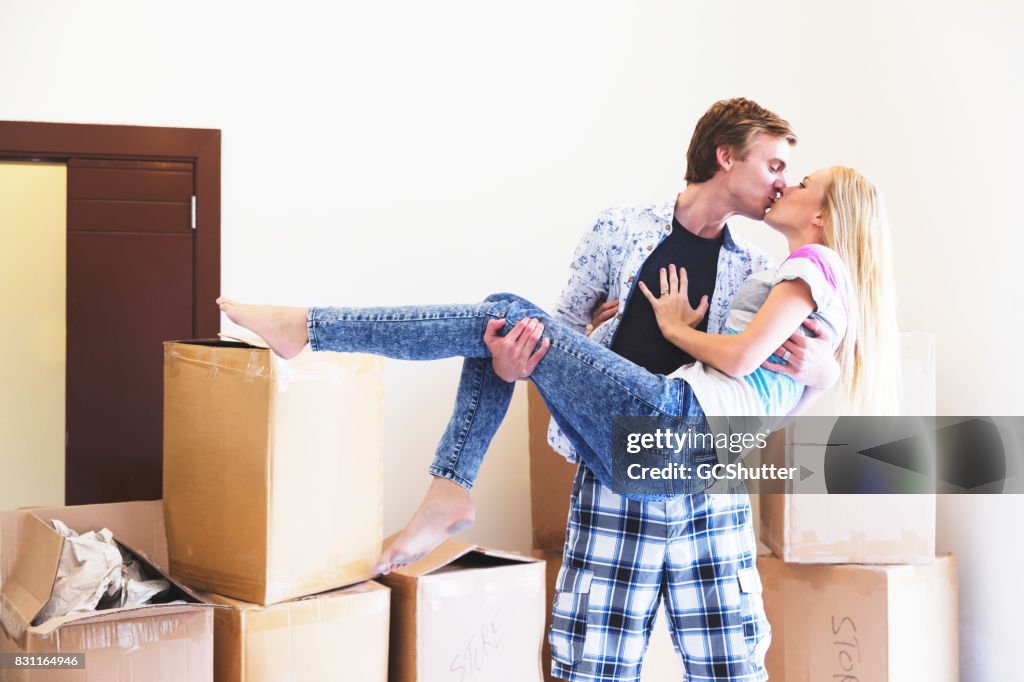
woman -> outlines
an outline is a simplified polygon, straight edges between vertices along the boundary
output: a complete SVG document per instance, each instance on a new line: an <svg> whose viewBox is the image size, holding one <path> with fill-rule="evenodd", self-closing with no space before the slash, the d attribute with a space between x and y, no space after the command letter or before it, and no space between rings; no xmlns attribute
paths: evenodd
<svg viewBox="0 0 1024 682"><path fill-rule="evenodd" d="M501 333L530 334L540 360L530 375L557 422L600 482L612 484L612 416L663 417L704 421L704 415L786 415L795 407L805 389L787 376L760 368L776 349L812 314L831 330L838 348L841 377L857 408L884 413L895 411L895 311L892 293L887 226L880 195L871 183L851 169L836 167L815 172L797 186L786 189L764 221L787 238L790 254L776 272L754 274L734 297L725 334L708 334L694 330L708 306L706 297L695 310L688 303L685 271L663 270L658 296L640 284L641 293L651 302L664 336L699 360L668 376L652 374L557 322L528 301L509 294L493 295L480 304L378 308L292 308L242 305L222 298L217 302L232 321L262 336L276 353L288 359L310 344L314 351L366 352L401 359L423 360L457 356L466 357L454 414L429 471L435 476L423 504L377 564L382 573L415 560L473 521L474 509L469 493L483 456L507 408L514 387L493 374L488 347ZM666 488L665 493L637 497L662 500L667 493L692 491ZM863 358L870 358L872 372L867 372Z"/></svg>

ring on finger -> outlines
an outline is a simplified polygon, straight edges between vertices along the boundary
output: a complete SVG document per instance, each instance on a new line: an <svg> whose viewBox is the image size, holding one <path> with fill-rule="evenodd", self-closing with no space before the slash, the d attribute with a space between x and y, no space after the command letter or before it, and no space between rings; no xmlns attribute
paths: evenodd
<svg viewBox="0 0 1024 682"><path fill-rule="evenodd" d="M792 354L790 350L786 349L782 356L781 355L783 362L788 362Z"/></svg>
<svg viewBox="0 0 1024 682"><path fill-rule="evenodd" d="M661 295L665 295L669 294L669 289L662 288L660 292Z"/></svg>

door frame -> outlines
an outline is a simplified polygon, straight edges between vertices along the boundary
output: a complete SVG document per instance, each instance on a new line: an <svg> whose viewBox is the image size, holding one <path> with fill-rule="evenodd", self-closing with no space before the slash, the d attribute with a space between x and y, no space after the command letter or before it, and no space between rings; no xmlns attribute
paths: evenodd
<svg viewBox="0 0 1024 682"><path fill-rule="evenodd" d="M193 267L193 338L215 338L220 328L220 313L214 301L220 293L221 148L221 130L207 129L11 121L0 121L0 160L66 162L71 158L91 158L163 161L188 161L193 163L196 224Z"/></svg>

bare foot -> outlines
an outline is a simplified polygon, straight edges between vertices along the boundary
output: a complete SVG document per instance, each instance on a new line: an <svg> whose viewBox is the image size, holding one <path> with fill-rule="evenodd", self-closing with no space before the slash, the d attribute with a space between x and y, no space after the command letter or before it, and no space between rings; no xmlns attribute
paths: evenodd
<svg viewBox="0 0 1024 682"><path fill-rule="evenodd" d="M467 489L445 478L435 476L423 501L395 541L383 551L375 566L375 573L385 573L418 561L452 535L470 526L475 520L475 506Z"/></svg>
<svg viewBox="0 0 1024 682"><path fill-rule="evenodd" d="M231 321L253 332L265 341L272 351L284 359L289 359L299 354L308 342L307 325L307 308L242 304L220 296L216 301L222 312L226 314Z"/></svg>

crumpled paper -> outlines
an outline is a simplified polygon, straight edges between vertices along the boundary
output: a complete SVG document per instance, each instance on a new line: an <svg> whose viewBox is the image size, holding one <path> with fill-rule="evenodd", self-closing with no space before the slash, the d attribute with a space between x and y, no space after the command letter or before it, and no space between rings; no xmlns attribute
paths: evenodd
<svg viewBox="0 0 1024 682"><path fill-rule="evenodd" d="M170 588L170 583L161 579L149 580L138 560L117 545L110 530L105 528L80 535L58 520L51 520L55 530L66 538L63 548L51 597L40 613L33 621L33 625L39 625L51 619L75 613L91 612L97 610L141 605Z"/></svg>

